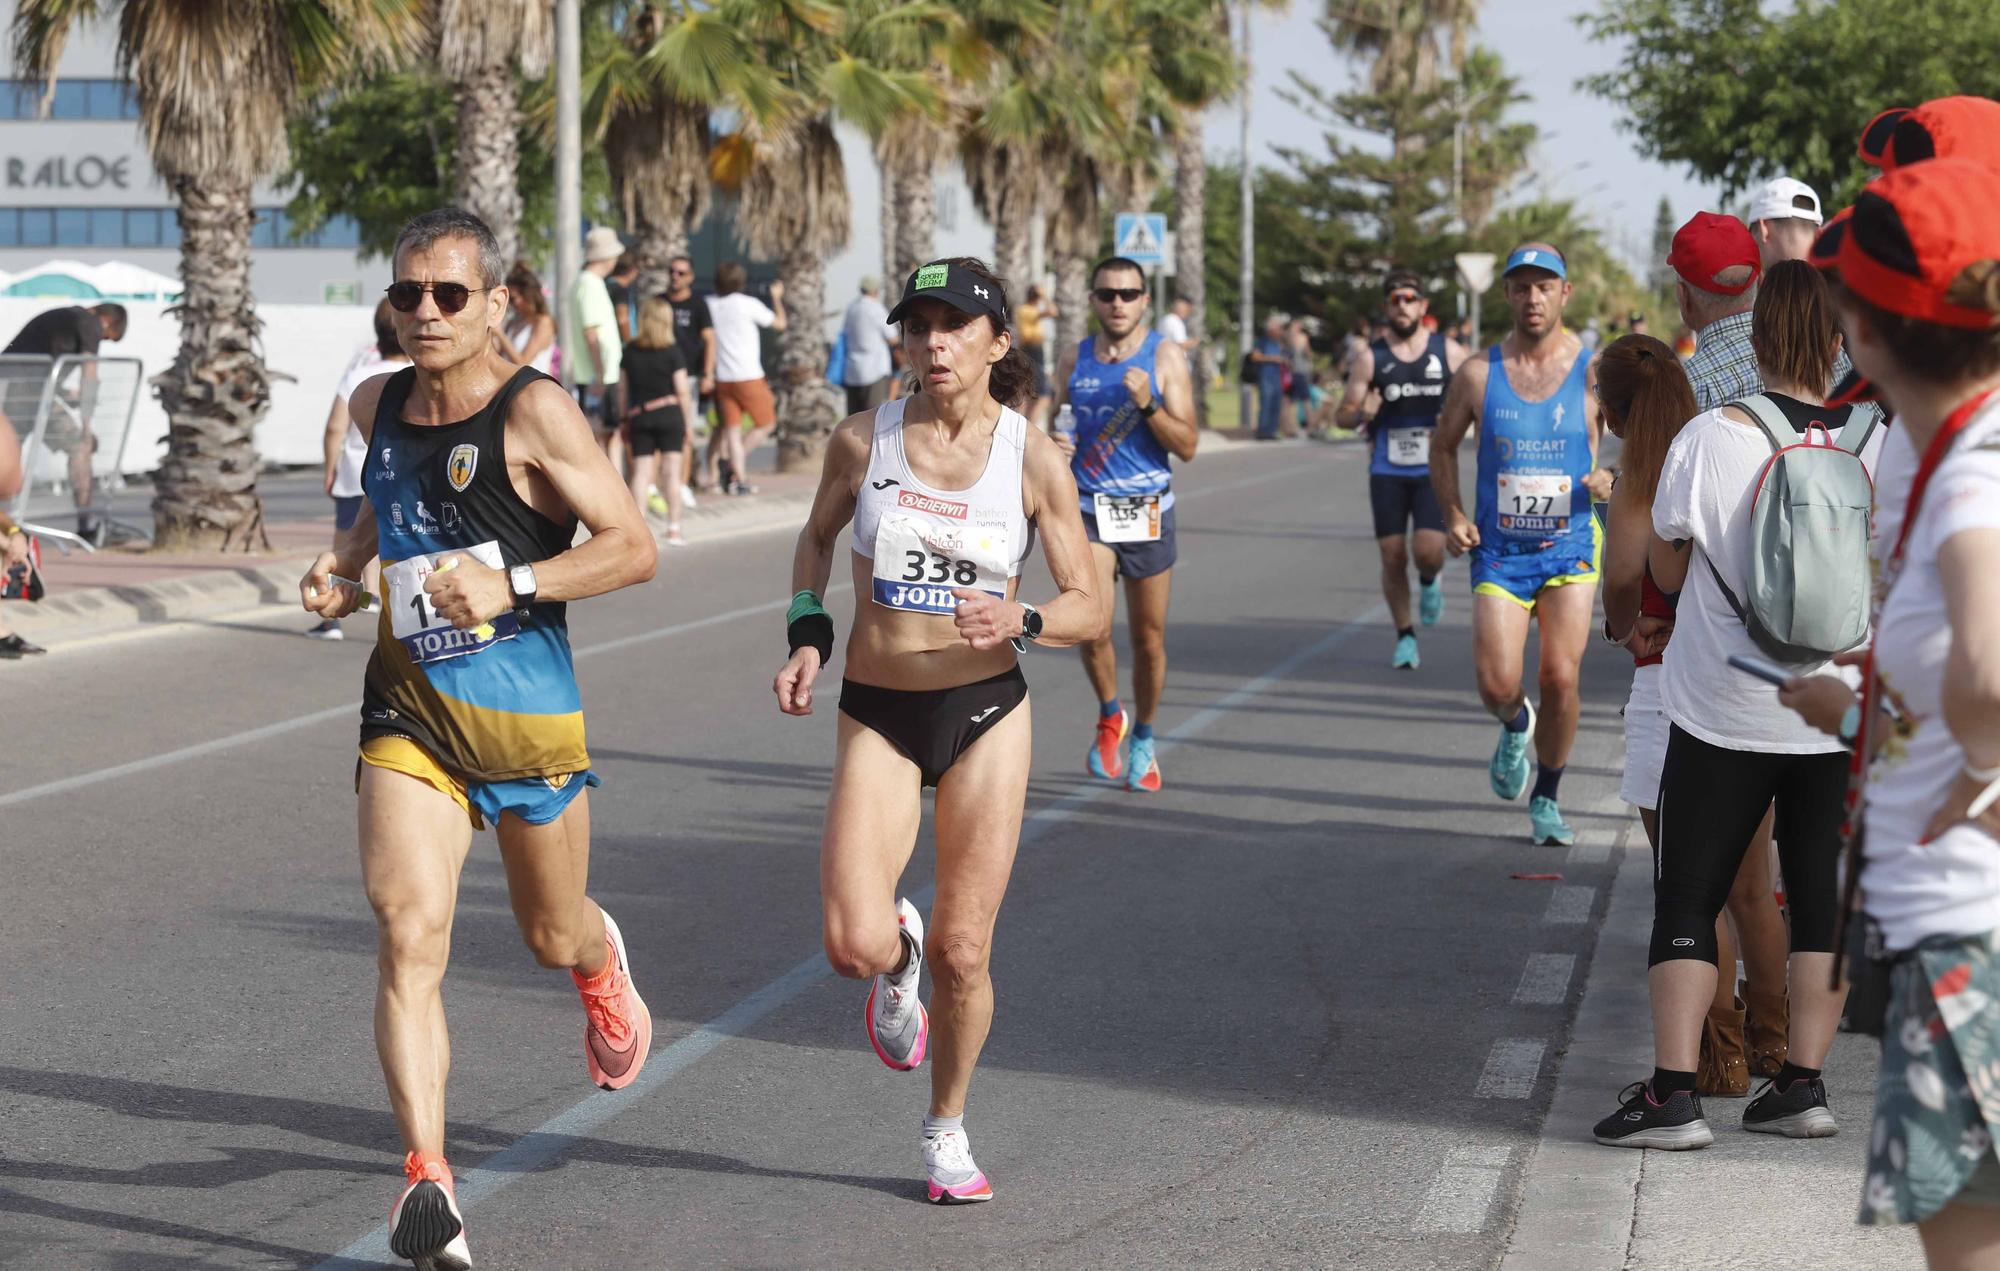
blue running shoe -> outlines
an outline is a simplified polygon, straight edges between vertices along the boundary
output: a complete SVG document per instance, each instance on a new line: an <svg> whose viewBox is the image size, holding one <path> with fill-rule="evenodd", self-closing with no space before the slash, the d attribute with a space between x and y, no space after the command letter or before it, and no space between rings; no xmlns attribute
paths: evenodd
<svg viewBox="0 0 2000 1271"><path fill-rule="evenodd" d="M1392 658L1392 669L1417 669L1420 664L1417 640L1414 635L1403 634L1398 637Z"/></svg>
<svg viewBox="0 0 2000 1271"><path fill-rule="evenodd" d="M1529 717L1527 729L1517 733L1502 725L1500 738L1489 765L1489 780L1491 788L1498 797L1510 801L1519 797L1527 787L1532 771L1528 750L1534 733L1536 716L1532 702L1526 702Z"/></svg>
<svg viewBox="0 0 2000 1271"><path fill-rule="evenodd" d="M1556 800L1545 796L1531 798L1529 811L1532 830L1532 842L1536 845L1568 846L1574 843L1576 838L1575 832L1563 819Z"/></svg>
<svg viewBox="0 0 2000 1271"><path fill-rule="evenodd" d="M1429 583L1420 583L1419 600L1419 618L1422 625L1427 627L1435 625L1441 619L1444 609L1444 598L1440 578L1433 578Z"/></svg>
<svg viewBox="0 0 2000 1271"><path fill-rule="evenodd" d="M1134 791L1153 793L1161 790L1161 778L1155 754L1155 737L1140 738L1135 737L1130 744L1127 760L1127 778L1128 788Z"/></svg>

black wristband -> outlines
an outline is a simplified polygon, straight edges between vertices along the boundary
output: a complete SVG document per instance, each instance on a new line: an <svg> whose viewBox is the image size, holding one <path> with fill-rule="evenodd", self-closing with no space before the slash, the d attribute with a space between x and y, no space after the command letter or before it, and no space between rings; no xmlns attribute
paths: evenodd
<svg viewBox="0 0 2000 1271"><path fill-rule="evenodd" d="M822 611L803 615L788 624L787 637L791 653L803 647L812 647L819 653L821 666L826 666L830 661L834 640L834 627L830 616Z"/></svg>

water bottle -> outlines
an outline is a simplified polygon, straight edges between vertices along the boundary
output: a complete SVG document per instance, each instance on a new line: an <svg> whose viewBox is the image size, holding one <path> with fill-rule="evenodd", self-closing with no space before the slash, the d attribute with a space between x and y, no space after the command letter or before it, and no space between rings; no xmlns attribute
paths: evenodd
<svg viewBox="0 0 2000 1271"><path fill-rule="evenodd" d="M1056 433L1074 443L1076 431L1076 425L1073 410L1069 404L1065 403L1058 412L1054 422L1054 428Z"/></svg>

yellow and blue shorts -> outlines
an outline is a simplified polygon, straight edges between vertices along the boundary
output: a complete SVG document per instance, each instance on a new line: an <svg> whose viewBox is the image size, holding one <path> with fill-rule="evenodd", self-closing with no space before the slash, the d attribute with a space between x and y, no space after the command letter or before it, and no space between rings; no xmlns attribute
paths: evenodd
<svg viewBox="0 0 2000 1271"><path fill-rule="evenodd" d="M589 769L563 774L498 781L472 781L445 768L426 747L406 736L377 734L362 741L356 775L358 788L361 763L413 777L449 796L466 813L474 829L484 829L488 823L497 825L502 813L512 813L527 824L541 825L556 821L585 789L601 785L601 779Z"/></svg>
<svg viewBox="0 0 2000 1271"><path fill-rule="evenodd" d="M1595 583L1599 580L1604 533L1600 524L1593 515L1590 522L1590 538L1587 546L1578 540L1561 541L1542 547L1511 551L1482 544L1471 552L1470 571L1474 594L1499 596L1532 612L1542 589L1582 583Z"/></svg>

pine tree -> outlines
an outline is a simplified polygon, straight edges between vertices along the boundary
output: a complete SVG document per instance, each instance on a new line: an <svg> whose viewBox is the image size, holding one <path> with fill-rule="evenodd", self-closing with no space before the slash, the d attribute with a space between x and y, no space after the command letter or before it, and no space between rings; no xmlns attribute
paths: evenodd
<svg viewBox="0 0 2000 1271"><path fill-rule="evenodd" d="M1666 196L1662 194L1657 207L1650 257L1649 286L1671 304L1674 293L1674 273L1666 263L1676 228L1672 208Z"/></svg>

